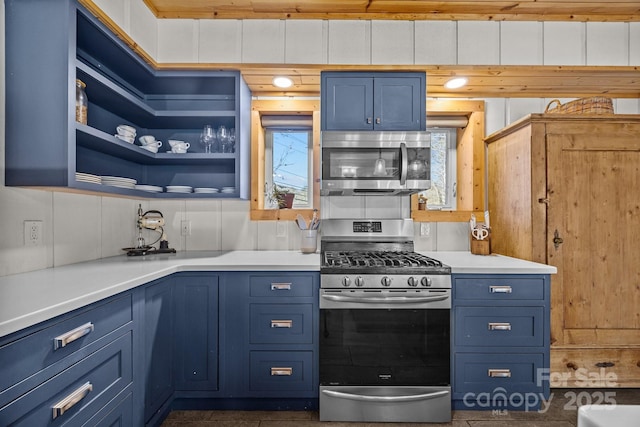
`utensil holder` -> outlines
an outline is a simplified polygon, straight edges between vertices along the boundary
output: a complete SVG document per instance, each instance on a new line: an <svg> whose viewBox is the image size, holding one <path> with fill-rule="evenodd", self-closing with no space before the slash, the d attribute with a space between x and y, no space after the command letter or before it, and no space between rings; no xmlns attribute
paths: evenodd
<svg viewBox="0 0 640 427"><path fill-rule="evenodd" d="M317 239L318 229L306 229L304 230L300 230L301 234L301 239L300 248L301 252L306 254L309 253L315 253L317 250Z"/></svg>
<svg viewBox="0 0 640 427"><path fill-rule="evenodd" d="M490 255L491 251L491 234L490 231L488 235L485 239L481 240L476 239L471 233L470 235L470 249L472 254L477 255Z"/></svg>

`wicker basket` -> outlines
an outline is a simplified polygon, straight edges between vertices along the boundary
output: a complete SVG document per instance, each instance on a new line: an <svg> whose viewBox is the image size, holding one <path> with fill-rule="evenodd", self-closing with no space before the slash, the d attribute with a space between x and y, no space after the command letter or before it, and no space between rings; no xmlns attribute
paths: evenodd
<svg viewBox="0 0 640 427"><path fill-rule="evenodd" d="M544 113L565 114L614 114L612 99L607 97L591 97L589 98L583 98L568 102L563 104L557 99L552 100L547 106ZM551 108L552 104L557 104L555 107Z"/></svg>

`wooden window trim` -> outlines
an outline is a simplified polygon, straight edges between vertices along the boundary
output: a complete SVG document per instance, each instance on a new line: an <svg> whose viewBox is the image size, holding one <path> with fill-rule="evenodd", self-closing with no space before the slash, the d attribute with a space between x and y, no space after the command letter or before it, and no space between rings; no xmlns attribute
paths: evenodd
<svg viewBox="0 0 640 427"><path fill-rule="evenodd" d="M485 130L484 123L485 119L484 106L484 101L436 100L428 100L427 105L427 119L431 117L460 115L468 118L468 126L458 130L457 167L457 210L418 210L418 195L411 195L411 218L417 222L465 222L469 220L472 213L481 214L485 209L486 166L484 136Z"/></svg>
<svg viewBox="0 0 640 427"><path fill-rule="evenodd" d="M311 218L314 209L264 209L264 201L265 167L264 158L265 148L264 129L261 124L261 116L273 114L300 115L311 115L313 126L312 132L313 144L313 197L312 204L313 208L320 210L320 100L253 100L251 106L251 187L250 220L294 220L297 214L301 214L306 218Z"/></svg>

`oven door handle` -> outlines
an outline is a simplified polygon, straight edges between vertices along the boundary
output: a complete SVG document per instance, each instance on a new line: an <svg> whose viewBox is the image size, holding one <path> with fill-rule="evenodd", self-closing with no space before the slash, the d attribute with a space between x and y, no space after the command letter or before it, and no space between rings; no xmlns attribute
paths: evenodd
<svg viewBox="0 0 640 427"><path fill-rule="evenodd" d="M431 399L448 396L450 392L446 390L421 394L401 396L376 396L364 395L340 392L332 390L322 390L322 393L328 396L338 398L349 399L358 401L371 402L410 402Z"/></svg>
<svg viewBox="0 0 640 427"><path fill-rule="evenodd" d="M407 177L408 169L408 161L406 144L401 142L400 146L401 154L401 166L400 185L405 185Z"/></svg>
<svg viewBox="0 0 640 427"><path fill-rule="evenodd" d="M373 303L384 303L407 304L423 302L431 302L442 301L448 299L449 295L444 295L421 297L354 297L338 295L330 295L324 294L320 296L327 300L339 302Z"/></svg>

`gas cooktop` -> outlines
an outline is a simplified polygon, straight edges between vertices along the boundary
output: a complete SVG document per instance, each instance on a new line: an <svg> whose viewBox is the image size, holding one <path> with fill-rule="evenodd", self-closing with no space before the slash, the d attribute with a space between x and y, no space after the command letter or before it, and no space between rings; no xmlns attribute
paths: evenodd
<svg viewBox="0 0 640 427"><path fill-rule="evenodd" d="M357 272L363 274L377 274L381 273L394 274L450 274L451 270L449 266L443 265L440 261L412 251L389 251L385 250L379 251L323 251L321 273L330 274L353 273Z"/></svg>

